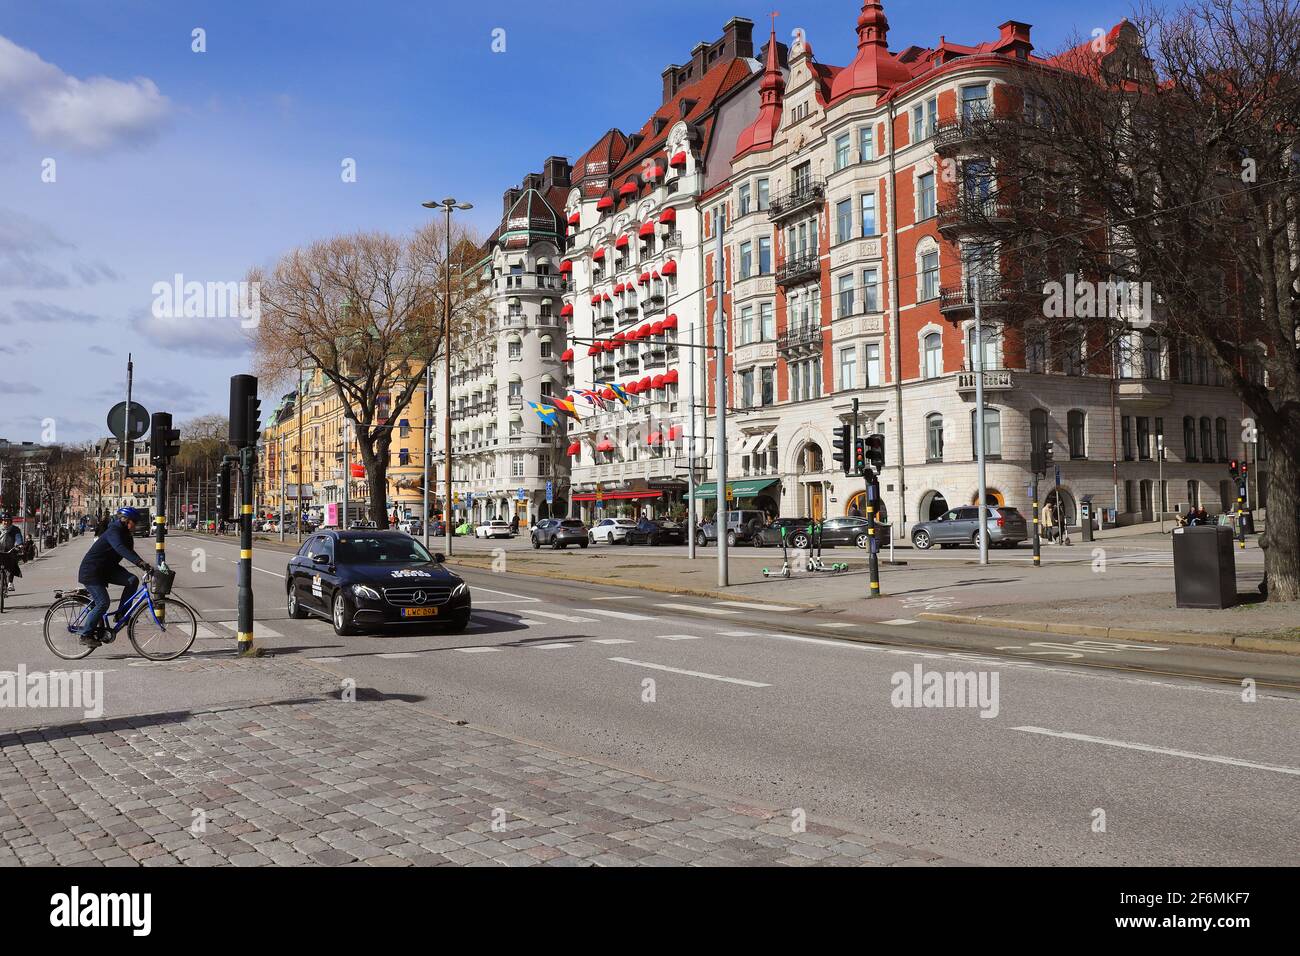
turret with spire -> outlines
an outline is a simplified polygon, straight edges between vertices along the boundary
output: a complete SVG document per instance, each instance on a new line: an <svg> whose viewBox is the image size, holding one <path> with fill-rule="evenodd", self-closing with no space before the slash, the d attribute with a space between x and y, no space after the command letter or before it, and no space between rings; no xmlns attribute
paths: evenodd
<svg viewBox="0 0 1300 956"><path fill-rule="evenodd" d="M836 76L831 91L831 101L856 93L884 92L895 85L911 78L910 70L889 53L887 42L889 24L881 3L877 0L868 0L863 5L857 24L859 38L858 51L853 62Z"/></svg>
<svg viewBox="0 0 1300 956"><path fill-rule="evenodd" d="M741 133L737 140L735 158L750 151L771 148L782 116L785 81L781 65L781 50L776 38L775 27L775 14L773 14L773 24L769 42L766 49L763 75L760 85L760 110L755 122Z"/></svg>

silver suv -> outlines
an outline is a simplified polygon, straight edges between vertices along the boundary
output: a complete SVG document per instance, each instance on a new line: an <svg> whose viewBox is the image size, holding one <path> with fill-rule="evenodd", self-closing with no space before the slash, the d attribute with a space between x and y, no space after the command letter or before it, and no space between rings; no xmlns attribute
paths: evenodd
<svg viewBox="0 0 1300 956"><path fill-rule="evenodd" d="M911 539L914 547L920 550L927 550L937 543L942 547L954 547L962 545L979 546L979 514L976 505L951 510L937 519L917 524L912 528ZM1029 538L1027 521L1015 508L1004 506L988 506L989 546L1013 547Z"/></svg>

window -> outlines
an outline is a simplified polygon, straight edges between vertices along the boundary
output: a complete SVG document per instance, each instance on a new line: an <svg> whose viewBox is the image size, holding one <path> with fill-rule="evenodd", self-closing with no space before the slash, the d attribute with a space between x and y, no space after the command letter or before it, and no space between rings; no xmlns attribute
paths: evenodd
<svg viewBox="0 0 1300 956"><path fill-rule="evenodd" d="M865 193L860 197L861 217L861 236L868 237L876 235L877 230L876 215L876 198L874 193Z"/></svg>
<svg viewBox="0 0 1300 956"><path fill-rule="evenodd" d="M1196 442L1195 421L1192 417L1188 416L1183 418L1184 461L1193 462L1198 460L1196 448Z"/></svg>
<svg viewBox="0 0 1300 956"><path fill-rule="evenodd" d="M1047 354L1047 336L1045 331L1041 329L1033 329L1028 332L1026 338L1026 364L1028 372L1041 373L1046 371L1048 359Z"/></svg>
<svg viewBox="0 0 1300 956"><path fill-rule="evenodd" d="M518 339L511 339L508 343L508 358L511 360L517 360L522 358L522 342Z"/></svg>
<svg viewBox="0 0 1300 956"><path fill-rule="evenodd" d="M988 370L1000 368L1000 350L998 346L998 329L994 326L985 324L980 327L981 334L980 349L982 353L982 370ZM975 361L977 356L975 344L975 328L973 324L967 329L967 339L966 348L967 352L968 370L975 371Z"/></svg>
<svg viewBox="0 0 1300 956"><path fill-rule="evenodd" d="M836 232L837 242L847 242L852 236L852 201L847 199L836 203Z"/></svg>
<svg viewBox="0 0 1300 956"><path fill-rule="evenodd" d="M940 377L943 373L943 368L940 333L933 332L926 335L923 341L923 378L930 379Z"/></svg>
<svg viewBox="0 0 1300 956"><path fill-rule="evenodd" d="M1065 374L1071 376L1078 376L1082 374L1082 361L1083 339L1079 333L1067 333L1063 360Z"/></svg>
<svg viewBox="0 0 1300 956"><path fill-rule="evenodd" d="M772 269L771 242L771 237L760 237L758 240L758 274L763 275L771 274Z"/></svg>
<svg viewBox="0 0 1300 956"><path fill-rule="evenodd" d="M775 400L775 367L763 367L760 371L761 375L760 379L761 391L761 404L765 406L774 404Z"/></svg>
<svg viewBox="0 0 1300 956"><path fill-rule="evenodd" d="M768 209L769 203L769 181L765 178L759 178L756 183L757 211L764 211Z"/></svg>
<svg viewBox="0 0 1300 956"><path fill-rule="evenodd" d="M881 383L880 370L880 345L875 343L865 345L866 386L872 388L879 387Z"/></svg>
<svg viewBox="0 0 1300 956"><path fill-rule="evenodd" d="M753 332L753 310L752 306L746 306L741 309L740 318L739 344L744 345L748 344L754 341Z"/></svg>
<svg viewBox="0 0 1300 956"><path fill-rule="evenodd" d="M792 171L792 191L796 193L802 193L808 190L811 184L812 175L811 162L806 162L795 167Z"/></svg>
<svg viewBox="0 0 1300 956"><path fill-rule="evenodd" d="M1216 435L1216 445L1219 461L1224 462L1228 461L1228 447L1227 420L1224 418L1218 418L1215 423Z"/></svg>
<svg viewBox="0 0 1300 956"><path fill-rule="evenodd" d="M552 357L552 339L549 337L544 337L539 341L540 357L544 359L548 359Z"/></svg>
<svg viewBox="0 0 1300 956"><path fill-rule="evenodd" d="M1036 409L1030 412L1030 431L1031 449L1040 449L1049 439L1049 416L1045 409Z"/></svg>
<svg viewBox="0 0 1300 956"><path fill-rule="evenodd" d="M921 255L921 301L936 299L939 294L939 251L932 251Z"/></svg>
<svg viewBox="0 0 1300 956"><path fill-rule="evenodd" d="M1160 342L1158 337L1151 333L1144 333L1142 337L1143 372L1145 379L1163 379Z"/></svg>
<svg viewBox="0 0 1300 956"><path fill-rule="evenodd" d="M1000 412L996 409L986 407L984 413L984 433L985 455L989 458L1000 458L1001 452ZM978 424L977 409L971 409L972 458L978 458L977 438Z"/></svg>
<svg viewBox="0 0 1300 956"><path fill-rule="evenodd" d="M513 453L511 456L511 476L515 478L520 478L524 476L524 456L520 453Z"/></svg>
<svg viewBox="0 0 1300 956"><path fill-rule="evenodd" d="M917 180L917 222L936 216L935 174L931 172L921 175Z"/></svg>
<svg viewBox="0 0 1300 956"><path fill-rule="evenodd" d="M738 278L745 279L751 275L752 269L753 257L752 242L748 241L741 244L740 251Z"/></svg>
<svg viewBox="0 0 1300 956"><path fill-rule="evenodd" d="M1200 444L1201 454L1204 461L1212 461L1214 456L1213 447L1213 436L1211 419L1203 416L1200 420Z"/></svg>
<svg viewBox="0 0 1300 956"><path fill-rule="evenodd" d="M848 166L850 161L850 135L846 133L836 138L835 143L835 163L834 168L836 171L841 170Z"/></svg>
<svg viewBox="0 0 1300 956"><path fill-rule="evenodd" d="M754 371L751 369L745 371L740 374L741 396L741 407L746 409L754 406Z"/></svg>
<svg viewBox="0 0 1300 956"><path fill-rule="evenodd" d="M840 390L849 390L857 387L857 352L856 347L847 347L840 350Z"/></svg>
<svg viewBox="0 0 1300 956"><path fill-rule="evenodd" d="M874 147L875 143L873 130L870 126L862 128L859 132L859 158L861 162L868 162L874 160L875 156L875 151Z"/></svg>
<svg viewBox="0 0 1300 956"><path fill-rule="evenodd" d="M750 211L751 195L751 186L747 183L740 186L738 192L738 215L741 216L747 215Z"/></svg>
<svg viewBox="0 0 1300 956"><path fill-rule="evenodd" d="M1070 459L1086 459L1085 432L1085 413L1079 410L1073 410L1068 413L1068 439Z"/></svg>
<svg viewBox="0 0 1300 956"><path fill-rule="evenodd" d="M988 88L986 84L981 84L961 88L961 117L965 120L976 120L987 117L989 110Z"/></svg>
<svg viewBox="0 0 1300 956"><path fill-rule="evenodd" d="M401 419L399 422L399 437L406 438L410 436L410 424L408 419Z"/></svg>
<svg viewBox="0 0 1300 956"><path fill-rule="evenodd" d="M863 292L862 301L863 311L868 313L880 312L878 271L875 267L863 271Z"/></svg>
<svg viewBox="0 0 1300 956"><path fill-rule="evenodd" d="M1193 479L1187 482L1187 495L1189 508L1199 508L1200 504L1199 487L1198 482Z"/></svg>
<svg viewBox="0 0 1300 956"><path fill-rule="evenodd" d="M943 460L943 420L942 415L937 413L927 416L926 420L927 444L927 461L936 462Z"/></svg>
<svg viewBox="0 0 1300 956"><path fill-rule="evenodd" d="M937 97L932 97L924 103L916 105L912 112L912 139L914 143L919 142L933 135L937 124Z"/></svg>
<svg viewBox="0 0 1300 956"><path fill-rule="evenodd" d="M838 281L838 295L839 301L838 308L840 317L848 316L853 314L853 276L849 274L840 277Z"/></svg>
<svg viewBox="0 0 1300 956"><path fill-rule="evenodd" d="M399 451L398 460L398 464L402 466L406 466L410 464L410 451L406 448L401 448Z"/></svg>
<svg viewBox="0 0 1300 956"><path fill-rule="evenodd" d="M774 313L772 302L760 303L759 312L759 330L762 341L775 341Z"/></svg>
<svg viewBox="0 0 1300 956"><path fill-rule="evenodd" d="M1150 460L1151 456L1150 435L1150 419L1146 417L1137 417L1137 448L1139 460ZM1126 447L1126 460L1133 460L1127 454L1127 444Z"/></svg>
<svg viewBox="0 0 1300 956"><path fill-rule="evenodd" d="M1130 461L1134 460L1132 444L1133 435L1132 432L1132 418L1129 416L1121 416L1121 442L1123 458L1124 461Z"/></svg>

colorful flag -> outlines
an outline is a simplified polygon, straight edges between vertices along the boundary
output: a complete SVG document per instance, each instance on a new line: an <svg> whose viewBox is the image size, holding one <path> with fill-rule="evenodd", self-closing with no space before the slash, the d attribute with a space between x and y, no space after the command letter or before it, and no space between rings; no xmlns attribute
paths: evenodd
<svg viewBox="0 0 1300 956"><path fill-rule="evenodd" d="M628 392L620 385L616 383L595 383L600 387L607 388L614 393L615 397L626 406L630 404L630 397Z"/></svg>
<svg viewBox="0 0 1300 956"><path fill-rule="evenodd" d="M529 401L528 404L532 409L544 423L550 426L556 426L558 417L557 410L540 404Z"/></svg>
<svg viewBox="0 0 1300 956"><path fill-rule="evenodd" d="M543 400L551 405L555 409L563 412L577 421L581 421L574 402L568 399L543 395Z"/></svg>
<svg viewBox="0 0 1300 956"><path fill-rule="evenodd" d="M582 397L591 405L603 410L605 407L605 402L599 393L592 390L579 388L570 390L571 393Z"/></svg>

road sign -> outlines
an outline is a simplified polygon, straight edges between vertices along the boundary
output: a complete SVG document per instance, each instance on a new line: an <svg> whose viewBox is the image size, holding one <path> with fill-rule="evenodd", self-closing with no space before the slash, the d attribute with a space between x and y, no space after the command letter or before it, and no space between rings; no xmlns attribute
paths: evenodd
<svg viewBox="0 0 1300 956"><path fill-rule="evenodd" d="M548 504L552 504L554 500L554 493L553 482L547 480L545 488L545 499Z"/></svg>
<svg viewBox="0 0 1300 956"><path fill-rule="evenodd" d="M725 487L725 497L728 502L734 500L734 488L732 484L728 483Z"/></svg>
<svg viewBox="0 0 1300 956"><path fill-rule="evenodd" d="M1055 484L1059 486L1061 482L1061 470L1058 464L1055 468Z"/></svg>
<svg viewBox="0 0 1300 956"><path fill-rule="evenodd" d="M524 488L521 487L517 489L517 501L525 501L527 496Z"/></svg>
<svg viewBox="0 0 1300 956"><path fill-rule="evenodd" d="M119 402L110 409L107 416L107 425L110 432L121 442L128 440L136 440L144 436L149 430L151 417L144 407L137 402L132 401L129 419L130 430L128 435L123 435L124 423L127 419L127 402Z"/></svg>

